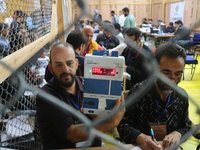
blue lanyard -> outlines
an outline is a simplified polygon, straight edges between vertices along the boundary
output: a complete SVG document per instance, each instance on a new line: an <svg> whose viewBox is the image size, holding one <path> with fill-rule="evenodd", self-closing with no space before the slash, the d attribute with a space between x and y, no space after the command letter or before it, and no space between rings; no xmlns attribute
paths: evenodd
<svg viewBox="0 0 200 150"><path fill-rule="evenodd" d="M74 101L75 100L73 100L69 98L69 100L74 107L78 110L80 110L80 106L81 108L80 103L80 94L79 92L77 96L78 100L77 99L78 103L77 105Z"/></svg>
<svg viewBox="0 0 200 150"><path fill-rule="evenodd" d="M171 100L171 92L168 97L167 102L164 109L161 111L159 111L158 102L157 98L156 100L157 114L158 121L159 120L161 120L163 116L165 111L169 104Z"/></svg>

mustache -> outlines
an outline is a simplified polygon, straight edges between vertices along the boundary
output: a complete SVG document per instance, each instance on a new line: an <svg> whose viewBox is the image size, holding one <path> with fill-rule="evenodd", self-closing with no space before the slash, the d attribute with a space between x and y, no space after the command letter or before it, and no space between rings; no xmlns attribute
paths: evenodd
<svg viewBox="0 0 200 150"><path fill-rule="evenodd" d="M68 77L68 75L73 76L69 73L63 72L60 76L60 77L65 76L67 75Z"/></svg>

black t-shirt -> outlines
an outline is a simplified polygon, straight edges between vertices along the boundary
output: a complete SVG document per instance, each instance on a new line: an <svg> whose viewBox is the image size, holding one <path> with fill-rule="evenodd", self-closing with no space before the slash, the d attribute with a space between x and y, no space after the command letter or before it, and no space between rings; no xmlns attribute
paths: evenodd
<svg viewBox="0 0 200 150"><path fill-rule="evenodd" d="M67 129L78 120L75 118L70 114L61 108L49 102L43 98L39 96L38 95L36 99L37 109L37 117L41 134L44 149L58 149L71 148L75 148L76 144L72 142L67 139L66 138ZM67 92L64 89L54 82L54 78L51 79L42 89L46 92L54 96L64 102L65 102L76 109L80 109L82 103L83 95L83 87L82 82L80 77L76 77L76 82L78 86L77 93L77 95L74 95ZM93 146L101 146L101 140L97 137L92 145ZM74 105L71 101L75 102L76 106L74 106Z"/></svg>
<svg viewBox="0 0 200 150"><path fill-rule="evenodd" d="M96 41L100 46L104 46L106 49L110 49L114 48L119 45L119 39L118 38L114 36L108 37L104 36L106 35L102 33L103 34L99 34L97 37Z"/></svg>

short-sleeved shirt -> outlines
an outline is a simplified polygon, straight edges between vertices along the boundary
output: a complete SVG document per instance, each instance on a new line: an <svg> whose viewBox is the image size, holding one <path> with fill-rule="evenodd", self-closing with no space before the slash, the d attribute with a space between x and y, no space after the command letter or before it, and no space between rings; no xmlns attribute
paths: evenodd
<svg viewBox="0 0 200 150"><path fill-rule="evenodd" d="M76 144L72 142L66 138L67 130L71 125L75 124L78 120L68 113L61 108L49 102L43 98L39 97L38 95L36 99L37 109L37 117L41 134L44 149L58 149L71 148L75 148ZM68 104L73 107L79 111L81 107L83 96L83 89L82 78L77 76L76 75L75 81L77 85L77 93L78 94L74 95L68 92L63 88L57 84L53 78L42 88L44 91L54 96L60 100ZM100 146L101 144L101 140L96 138L92 146Z"/></svg>

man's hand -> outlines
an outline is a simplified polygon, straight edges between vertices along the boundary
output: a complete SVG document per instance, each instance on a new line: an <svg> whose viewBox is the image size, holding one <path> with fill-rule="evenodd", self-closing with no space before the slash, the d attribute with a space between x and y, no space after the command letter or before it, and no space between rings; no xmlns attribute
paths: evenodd
<svg viewBox="0 0 200 150"><path fill-rule="evenodd" d="M179 142L181 138L181 134L179 132L175 131L165 136L164 140L163 138L162 146L164 149L168 149L170 146Z"/></svg>
<svg viewBox="0 0 200 150"><path fill-rule="evenodd" d="M162 150L162 146L156 141L156 139L153 140L155 141L153 141L151 136L146 135L142 133L137 137L136 141L137 143L141 148L143 150Z"/></svg>
<svg viewBox="0 0 200 150"><path fill-rule="evenodd" d="M117 99L115 104L114 109L119 109L117 113L111 118L111 120L115 126L115 127L118 126L124 115L125 111L125 106L122 105L125 105L124 100L124 95L122 94L121 98L119 98ZM124 108L121 108L122 107Z"/></svg>

